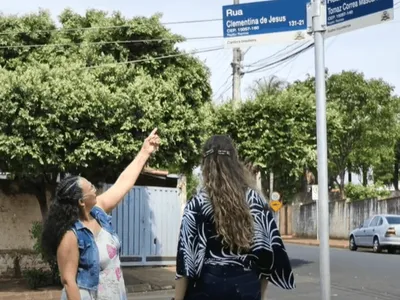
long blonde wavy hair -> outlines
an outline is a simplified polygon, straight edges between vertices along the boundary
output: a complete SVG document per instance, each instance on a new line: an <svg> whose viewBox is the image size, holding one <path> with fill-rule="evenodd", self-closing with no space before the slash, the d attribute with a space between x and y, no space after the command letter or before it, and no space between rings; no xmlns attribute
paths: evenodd
<svg viewBox="0 0 400 300"><path fill-rule="evenodd" d="M255 179L239 159L237 151L231 138L225 135L213 135L205 144L203 150L202 172L203 180L203 185L207 192L214 209L214 221L218 235L222 238L223 245L231 250L247 250L251 247L254 229L253 226L253 219L246 198L246 193L249 188L255 188Z"/></svg>

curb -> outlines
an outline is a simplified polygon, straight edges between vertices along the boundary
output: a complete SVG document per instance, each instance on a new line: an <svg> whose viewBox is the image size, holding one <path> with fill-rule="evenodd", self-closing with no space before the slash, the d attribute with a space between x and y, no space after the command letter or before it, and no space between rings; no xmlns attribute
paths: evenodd
<svg viewBox="0 0 400 300"><path fill-rule="evenodd" d="M61 295L61 291L57 290L52 291L39 291L25 292L17 293L19 292L12 293L14 292L6 293L9 295L0 295L0 300L56 300L60 299ZM146 283L143 284L129 285L126 286L126 290L127 294L142 293L154 291L171 290L174 288L172 285L162 286L153 285Z"/></svg>
<svg viewBox="0 0 400 300"><path fill-rule="evenodd" d="M284 239L284 242L289 244L293 244L309 246L313 246L318 247L319 245L319 243L318 242L310 241L301 241L293 239ZM333 244L329 244L330 248L347 249L348 247L348 245L343 245Z"/></svg>
<svg viewBox="0 0 400 300"><path fill-rule="evenodd" d="M126 286L126 290L127 294L137 293L141 293L155 291L171 290L175 287L171 285L161 286L156 285L147 283L143 283L143 284L132 285L128 285Z"/></svg>
<svg viewBox="0 0 400 300"><path fill-rule="evenodd" d="M174 286L170 285L164 286L154 286L153 284L151 291L157 291L170 290L174 289Z"/></svg>
<svg viewBox="0 0 400 300"><path fill-rule="evenodd" d="M47 300L60 299L61 297L61 291L41 291L43 292L38 291L40 292L31 292L11 293L7 293L10 295L3 295L3 297L0 293L0 299L3 300Z"/></svg>
<svg viewBox="0 0 400 300"><path fill-rule="evenodd" d="M127 294L136 293L140 293L144 292L151 291L153 290L151 285L149 284L138 284L134 285L127 285L126 288L126 292Z"/></svg>

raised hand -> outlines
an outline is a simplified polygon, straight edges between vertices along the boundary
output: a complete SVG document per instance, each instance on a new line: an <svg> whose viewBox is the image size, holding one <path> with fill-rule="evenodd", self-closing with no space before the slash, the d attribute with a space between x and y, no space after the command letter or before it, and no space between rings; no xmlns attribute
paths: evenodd
<svg viewBox="0 0 400 300"><path fill-rule="evenodd" d="M150 155L158 150L160 143L160 138L157 133L157 129L156 127L144 141L142 148L142 152L143 150L146 154Z"/></svg>

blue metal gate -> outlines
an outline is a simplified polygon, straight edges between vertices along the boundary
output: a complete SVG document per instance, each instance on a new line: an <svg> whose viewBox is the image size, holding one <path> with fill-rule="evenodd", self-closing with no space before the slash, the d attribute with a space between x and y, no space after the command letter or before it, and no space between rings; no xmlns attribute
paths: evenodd
<svg viewBox="0 0 400 300"><path fill-rule="evenodd" d="M176 188L152 187L134 187L126 196L122 203L112 211L112 221L117 233L120 238L122 243L121 256L121 262L123 266L147 266L174 265L176 262L176 253L181 217L181 206L178 189ZM105 188L109 188L112 185L106 185Z"/></svg>

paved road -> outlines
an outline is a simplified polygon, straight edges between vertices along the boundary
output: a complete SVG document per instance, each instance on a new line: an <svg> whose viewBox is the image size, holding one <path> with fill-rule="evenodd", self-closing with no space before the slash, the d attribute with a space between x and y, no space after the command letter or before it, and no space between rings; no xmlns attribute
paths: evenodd
<svg viewBox="0 0 400 300"><path fill-rule="evenodd" d="M400 254L393 255L385 253L381 254L376 254L369 252L353 252L343 249L331 249L331 269L332 299L343 300L400 300ZM269 293L269 300L279 300L283 299L288 300L320 300L319 287L319 248L317 247L290 245L288 243L287 248L293 265L297 283L297 289L293 291L282 291L271 286ZM163 292L159 293L150 293L143 295L132 295L130 299L142 300L159 299L168 299L172 296L172 292Z"/></svg>
<svg viewBox="0 0 400 300"><path fill-rule="evenodd" d="M391 255L386 253L380 254L375 254L371 252L354 252L344 249L331 249L331 272L332 298L340 300L373 300L371 299L389 300L400 299L399 279L400 275L400 255ZM287 245L288 250L295 271L297 283L297 289L293 292L281 291L272 287L270 291L271 299L320 299L319 288L319 248L307 246Z"/></svg>

